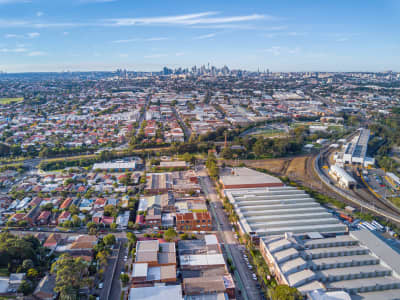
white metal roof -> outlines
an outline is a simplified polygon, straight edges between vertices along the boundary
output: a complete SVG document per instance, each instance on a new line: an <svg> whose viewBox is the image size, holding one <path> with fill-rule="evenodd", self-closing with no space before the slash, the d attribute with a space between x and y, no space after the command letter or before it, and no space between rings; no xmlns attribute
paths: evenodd
<svg viewBox="0 0 400 300"><path fill-rule="evenodd" d="M133 264L132 273L132 277L147 277L148 265L147 263L135 263Z"/></svg>
<svg viewBox="0 0 400 300"><path fill-rule="evenodd" d="M175 300L183 300L182 293L181 285L170 285L166 286L156 286L150 287L132 288L130 289L129 300L158 300L162 299Z"/></svg>

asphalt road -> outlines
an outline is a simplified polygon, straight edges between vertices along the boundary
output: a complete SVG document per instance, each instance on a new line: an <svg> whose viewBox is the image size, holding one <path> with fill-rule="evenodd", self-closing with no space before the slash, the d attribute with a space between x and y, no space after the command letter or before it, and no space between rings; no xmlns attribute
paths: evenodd
<svg viewBox="0 0 400 300"><path fill-rule="evenodd" d="M223 241L224 246L228 252L230 252L235 267L239 276L237 286L242 292L242 298L252 300L262 299L260 292L256 285L256 281L252 279L252 271L249 270L243 256L243 246L239 244L237 240L236 240L232 231L232 227L223 209L221 201L218 196L214 186L205 169L200 172L200 183L207 197L210 201L211 208L215 213L216 218L219 225L219 229L218 233L220 237L220 241Z"/></svg>
<svg viewBox="0 0 400 300"><path fill-rule="evenodd" d="M127 250L125 246L124 248L124 245L126 241L121 239L121 249L119 253L119 256L115 259L117 259L116 263L117 263L115 270L114 276L112 278L111 289L108 300L109 299L120 299L121 289L120 276L121 272L125 272L125 267L124 256L127 255Z"/></svg>
<svg viewBox="0 0 400 300"><path fill-rule="evenodd" d="M191 135L191 131L186 124L179 114L176 110L175 107L172 107L172 111L173 110L176 117L182 124L183 129L185 136L185 140L189 140L189 139Z"/></svg>

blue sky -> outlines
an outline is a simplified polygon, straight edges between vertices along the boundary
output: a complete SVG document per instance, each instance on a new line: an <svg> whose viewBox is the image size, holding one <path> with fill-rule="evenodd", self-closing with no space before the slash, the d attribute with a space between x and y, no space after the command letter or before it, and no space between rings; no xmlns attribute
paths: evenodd
<svg viewBox="0 0 400 300"><path fill-rule="evenodd" d="M122 0L0 0L0 70L11 72L81 70L114 70L119 67L134 70L158 70L165 65L172 67L187 67L209 63L218 66L227 65L232 68L241 68L250 70L293 71L382 71L389 70L400 71L400 0L354 0L350 1L300 0L261 1L249 0L156 1Z"/></svg>

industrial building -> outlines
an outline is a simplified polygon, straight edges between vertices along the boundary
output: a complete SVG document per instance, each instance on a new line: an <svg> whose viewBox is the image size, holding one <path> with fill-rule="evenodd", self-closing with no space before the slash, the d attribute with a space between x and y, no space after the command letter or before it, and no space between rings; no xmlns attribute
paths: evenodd
<svg viewBox="0 0 400 300"><path fill-rule="evenodd" d="M220 182L223 186L224 189L232 189L251 188L274 187L280 187L284 185L280 179L273 176L256 171L245 167L239 168L233 168L229 175L225 175L220 177Z"/></svg>
<svg viewBox="0 0 400 300"><path fill-rule="evenodd" d="M385 178L390 184L393 188L397 190L400 189L400 179L397 175L393 174L395 173L387 172Z"/></svg>
<svg viewBox="0 0 400 300"><path fill-rule="evenodd" d="M332 165L330 168L329 174L336 180L341 187L346 188L353 188L356 184L356 180L351 176L342 168L336 165Z"/></svg>
<svg viewBox="0 0 400 300"><path fill-rule="evenodd" d="M117 161L113 162L108 162L96 163L94 164L92 169L95 170L103 170L111 172L119 172L134 171L136 168L136 161L124 162L126 161Z"/></svg>
<svg viewBox="0 0 400 300"><path fill-rule="evenodd" d="M343 291L351 295L351 299L399 299L400 291L400 254L394 250L373 233L367 230L352 231L347 235L342 235L327 237L315 232L297 235L288 233L282 235L263 237L260 242L261 252L279 283L295 287L304 294L309 294L316 290L325 291Z"/></svg>
<svg viewBox="0 0 400 300"><path fill-rule="evenodd" d="M344 151L335 155L335 159L337 163L341 163L360 164L366 166L374 164L374 159L366 156L367 151L368 147L368 143L370 136L370 130L368 129L360 128L358 134L348 143L344 145Z"/></svg>
<svg viewBox="0 0 400 300"><path fill-rule="evenodd" d="M160 285L156 286L144 287L135 288L131 288L129 295L129 300L157 300L161 299L176 300L183 300L182 291L181 285Z"/></svg>
<svg viewBox="0 0 400 300"><path fill-rule="evenodd" d="M233 205L239 218L239 226L242 233L247 233L253 236L263 237L270 235L284 234L285 232L302 233L312 231L326 233L343 233L347 231L347 227L331 214L304 191L293 187L283 186L281 187L276 187L249 189L242 189L224 190L225 194Z"/></svg>

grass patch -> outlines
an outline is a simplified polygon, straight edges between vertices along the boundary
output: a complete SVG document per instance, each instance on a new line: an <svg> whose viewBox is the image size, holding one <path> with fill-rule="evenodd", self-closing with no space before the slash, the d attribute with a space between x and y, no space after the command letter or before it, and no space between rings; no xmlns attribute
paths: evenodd
<svg viewBox="0 0 400 300"><path fill-rule="evenodd" d="M395 205L400 208L400 197L393 197L389 198L390 201Z"/></svg>
<svg viewBox="0 0 400 300"><path fill-rule="evenodd" d="M8 268L0 268L0 276L8 277L9 275Z"/></svg>
<svg viewBox="0 0 400 300"><path fill-rule="evenodd" d="M265 138L274 137L287 137L288 135L285 131L279 130L269 129L267 130L263 130L257 131L249 135L251 135L255 137L259 137L261 136Z"/></svg>
<svg viewBox="0 0 400 300"><path fill-rule="evenodd" d="M6 105L9 104L16 102L20 102L24 100L24 98L20 97L18 98L0 98L0 104Z"/></svg>

